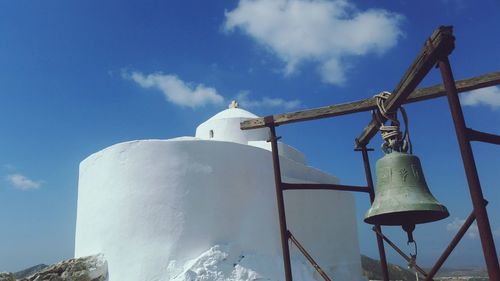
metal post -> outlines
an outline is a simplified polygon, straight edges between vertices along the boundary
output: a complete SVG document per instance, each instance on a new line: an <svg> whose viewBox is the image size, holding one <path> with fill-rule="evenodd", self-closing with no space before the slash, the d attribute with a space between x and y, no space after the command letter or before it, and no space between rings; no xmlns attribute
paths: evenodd
<svg viewBox="0 0 500 281"><path fill-rule="evenodd" d="M281 185L282 184L281 173L278 150L278 137L276 136L275 127L271 123L269 127L271 134L270 143L271 141L273 163L275 183L277 203L279 217L280 229L281 241L282 247L285 276L285 281L292 281L292 275L290 258L290 254L288 244L288 240L286 220L285 212L284 203L283 191Z"/></svg>
<svg viewBox="0 0 500 281"><path fill-rule="evenodd" d="M447 55L439 60L438 64L446 91L450 108L461 153L475 215L484 256L490 280L500 280L500 268L493 238L486 208L485 209L484 200L476 167L470 142L467 134L467 130L463 114L459 100L450 64Z"/></svg>
<svg viewBox="0 0 500 281"><path fill-rule="evenodd" d="M370 198L370 203L373 203L375 196L372 175L369 160L368 154L368 150L366 146L362 146L360 150L362 153L367 184L369 190ZM383 239L378 235L376 235L377 242L381 266L383 281L389 281L389 275ZM382 234L382 231L380 225L375 225L376 230Z"/></svg>

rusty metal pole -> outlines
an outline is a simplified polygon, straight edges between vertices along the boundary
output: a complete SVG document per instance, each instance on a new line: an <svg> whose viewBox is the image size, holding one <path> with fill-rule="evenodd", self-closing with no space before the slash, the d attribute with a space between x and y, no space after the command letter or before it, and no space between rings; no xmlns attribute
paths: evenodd
<svg viewBox="0 0 500 281"><path fill-rule="evenodd" d="M279 217L281 242L282 247L285 276L285 281L292 281L292 273L291 268L290 253L288 243L288 232L285 213L283 192L282 187L282 182L280 164L279 160L278 145L278 138L276 135L274 124L270 123L269 127L271 134L270 142L271 142L274 173L276 193L278 213ZM272 123L272 119L268 121Z"/></svg>
<svg viewBox="0 0 500 281"><path fill-rule="evenodd" d="M484 199L476 167L470 142L467 131L463 114L459 100L450 64L447 56L440 59L438 63L445 88L451 113L455 128L463 162L475 215L484 256L490 280L500 280L500 268L486 208L484 204Z"/></svg>
<svg viewBox="0 0 500 281"><path fill-rule="evenodd" d="M375 196L372 175L369 160L368 153L368 149L364 145L360 150L362 153L367 184L369 191L370 199L370 203L373 203ZM382 237L376 234L376 236L381 266L383 281L389 281L389 275L388 268L385 251L384 244ZM380 225L375 225L376 230L382 234L382 231Z"/></svg>

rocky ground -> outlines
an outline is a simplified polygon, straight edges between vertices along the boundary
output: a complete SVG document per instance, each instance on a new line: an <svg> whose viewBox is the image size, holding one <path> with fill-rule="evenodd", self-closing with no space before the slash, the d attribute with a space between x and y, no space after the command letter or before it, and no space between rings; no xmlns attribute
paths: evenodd
<svg viewBox="0 0 500 281"><path fill-rule="evenodd" d="M41 270L33 273L34 268L30 268L17 273L0 273L0 281L79 281L106 281L108 274L106 261L102 255L94 255L96 256L91 256L66 260L44 268L42 264L38 266Z"/></svg>
<svg viewBox="0 0 500 281"><path fill-rule="evenodd" d="M0 281L108 281L108 276L107 263L102 255L91 256L66 260L49 266L41 264L15 273L0 273ZM433 280L438 281L489 281L485 271L481 269L472 268L470 269L443 269L441 273ZM370 280L381 280L382 276L379 261L362 255L362 265L365 276ZM415 277L414 273L400 266L389 264L389 271L391 280L414 281Z"/></svg>

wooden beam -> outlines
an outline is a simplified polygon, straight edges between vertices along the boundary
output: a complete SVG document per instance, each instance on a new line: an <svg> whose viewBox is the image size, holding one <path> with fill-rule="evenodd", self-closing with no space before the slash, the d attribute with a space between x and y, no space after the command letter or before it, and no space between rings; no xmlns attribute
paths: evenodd
<svg viewBox="0 0 500 281"><path fill-rule="evenodd" d="M452 51L454 47L454 40L451 27L439 27L426 42L424 46L414 61L407 70L403 77L396 87L392 92L391 96L385 101L385 107L388 112L396 110L409 96L437 62L439 58L448 56ZM363 131L361 135L356 140L356 147L366 146L370 140L378 131L379 124L377 120L372 119L368 126Z"/></svg>
<svg viewBox="0 0 500 281"><path fill-rule="evenodd" d="M352 113L369 111L377 108L375 98L372 98L341 104L327 106L323 107L288 113L278 114L273 116L275 126L291 123L317 119L327 118L344 115ZM467 92L473 90L498 85L500 84L500 72L494 72L466 79L455 81L458 93ZM440 84L429 87L418 89L412 92L408 98L404 103L411 103L441 97L446 95L444 85ZM266 127L263 117L247 120L241 123L241 129L244 130Z"/></svg>
<svg viewBox="0 0 500 281"><path fill-rule="evenodd" d="M364 192L369 193L369 188L365 186L356 186L336 184L321 184L301 183L282 183L281 186L283 190L332 190L345 191Z"/></svg>

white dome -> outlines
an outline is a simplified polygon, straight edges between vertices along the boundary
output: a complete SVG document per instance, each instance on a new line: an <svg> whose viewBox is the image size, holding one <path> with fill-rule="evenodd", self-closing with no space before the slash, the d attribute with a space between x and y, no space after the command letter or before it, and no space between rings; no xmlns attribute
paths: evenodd
<svg viewBox="0 0 500 281"><path fill-rule="evenodd" d="M218 113L197 127L195 137L200 139L233 142L257 147L271 151L271 145L267 141L270 137L270 132L268 128L264 128L248 130L240 130L240 123L246 120L260 117L250 112L239 108L238 109L236 101L229 106L231 107ZM279 154L300 163L307 164L304 156L301 152L290 146L280 142L279 145Z"/></svg>
<svg viewBox="0 0 500 281"><path fill-rule="evenodd" d="M238 108L229 108L218 113L197 127L195 136L198 138L203 139L225 141L234 142L244 144L248 144L249 141L264 141L269 139L269 129L265 128L250 130L240 130L240 123L246 120L259 117L258 116L245 110Z"/></svg>

